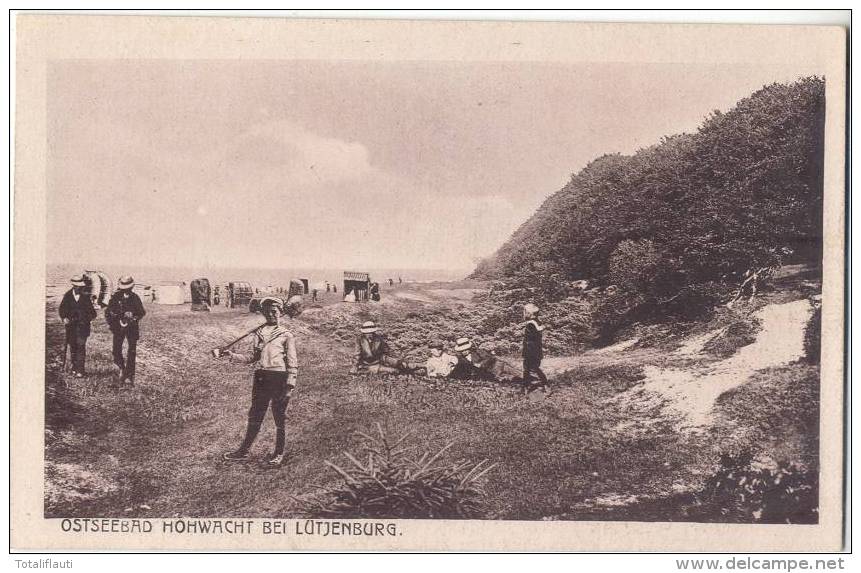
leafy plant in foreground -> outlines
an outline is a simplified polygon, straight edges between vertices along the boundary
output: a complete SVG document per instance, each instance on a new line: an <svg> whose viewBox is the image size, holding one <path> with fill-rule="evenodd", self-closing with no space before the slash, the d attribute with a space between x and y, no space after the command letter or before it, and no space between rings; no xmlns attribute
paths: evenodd
<svg viewBox="0 0 861 573"><path fill-rule="evenodd" d="M753 466L752 457L748 452L735 456L726 454L721 457L721 467L707 482L705 487L698 497L703 504L715 507L726 517L739 520L766 523L818 523L818 473L793 463L780 462L775 468Z"/></svg>

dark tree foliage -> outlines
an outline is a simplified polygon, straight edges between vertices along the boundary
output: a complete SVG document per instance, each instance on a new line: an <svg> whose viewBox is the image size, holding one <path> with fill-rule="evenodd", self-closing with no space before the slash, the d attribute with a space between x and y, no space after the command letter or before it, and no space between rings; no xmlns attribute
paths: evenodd
<svg viewBox="0 0 861 573"><path fill-rule="evenodd" d="M776 264L791 250L814 258L821 252L822 218L822 180L824 113L824 79L809 76L790 85L771 84L742 100L729 113L713 112L695 133L668 137L632 156L606 155L591 162L539 208L492 257L482 262L471 276L486 279L524 279L538 281L586 279L597 285L616 284L642 301L668 305L688 292L707 298L715 284L737 284L746 270Z"/></svg>

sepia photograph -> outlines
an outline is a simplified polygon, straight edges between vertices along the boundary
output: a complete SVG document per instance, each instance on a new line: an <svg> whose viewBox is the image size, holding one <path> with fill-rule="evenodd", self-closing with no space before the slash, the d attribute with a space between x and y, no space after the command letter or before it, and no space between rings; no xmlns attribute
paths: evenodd
<svg viewBox="0 0 861 573"><path fill-rule="evenodd" d="M610 25L569 23L439 22L21 15L18 19L15 265L16 294L12 379L13 473L30 478L13 484L13 518L26 512L27 532L43 528L59 547L203 547L209 534L231 536L241 549L255 547L258 533L285 548L475 548L543 549L672 547L677 550L726 547L785 548L781 534L825 548L840 547L843 413L843 162L845 99L845 33L841 28ZM672 523L677 541L636 541L656 525ZM508 541L514 533L491 532L524 521L536 539ZM439 520L459 521L443 538L428 534ZM632 525L630 544L611 528ZM742 524L751 535L747 543L731 532ZM765 525L786 527L756 541ZM21 100L29 87L40 106ZM721 59L715 45L732 45Z"/></svg>

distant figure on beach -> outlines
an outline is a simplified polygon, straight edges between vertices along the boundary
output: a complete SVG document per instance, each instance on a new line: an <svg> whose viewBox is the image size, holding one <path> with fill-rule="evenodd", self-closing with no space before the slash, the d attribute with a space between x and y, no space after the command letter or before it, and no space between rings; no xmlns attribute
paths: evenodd
<svg viewBox="0 0 861 573"><path fill-rule="evenodd" d="M398 283L401 284L403 282L401 277L399 275L398 279Z"/></svg>
<svg viewBox="0 0 861 573"><path fill-rule="evenodd" d="M134 281L131 276L121 277L118 283L118 290L112 295L105 313L108 324L113 336L112 354L114 362L119 369L118 375L121 384L133 385L136 371L136 345L140 337L139 322L146 313L141 300L137 294L133 291ZM123 357L123 343L128 341L127 356Z"/></svg>
<svg viewBox="0 0 861 573"><path fill-rule="evenodd" d="M357 341L357 351L356 364L350 373L355 374L369 373L374 374L380 373L385 374L415 373L421 366L409 364L398 358L392 356L391 351L382 334L374 321L367 321L362 324Z"/></svg>
<svg viewBox="0 0 861 573"><path fill-rule="evenodd" d="M451 374L451 378L485 380L499 382L512 382L520 378L515 369L503 360L484 350L475 347L469 337L462 337L456 340L455 351L458 357L458 362Z"/></svg>
<svg viewBox="0 0 861 573"><path fill-rule="evenodd" d="M326 286L326 292L329 293L330 291L330 284L327 280L325 284ZM336 290L335 292L337 292Z"/></svg>
<svg viewBox="0 0 861 573"><path fill-rule="evenodd" d="M213 304L216 305L220 305L220 289L218 285L217 284L214 288L213 297Z"/></svg>
<svg viewBox="0 0 861 573"><path fill-rule="evenodd" d="M458 362L457 357L444 351L444 346L442 341L432 341L429 346L431 356L427 359L425 367L427 376L433 378L445 378L450 376Z"/></svg>
<svg viewBox="0 0 861 573"><path fill-rule="evenodd" d="M333 284L332 287L332 289L333 293L337 293L338 292L337 287L337 286Z"/></svg>
<svg viewBox="0 0 861 573"><path fill-rule="evenodd" d="M378 283L374 282L375 283L371 283L369 290L370 298L373 301L380 301L380 291Z"/></svg>
<svg viewBox="0 0 861 573"><path fill-rule="evenodd" d="M65 293L59 307L59 315L65 327L66 347L70 350L72 365L71 373L77 378L83 378L86 374L85 364L86 358L86 343L91 331L91 321L96 317L97 313L89 296L83 292L85 284L83 276L77 275L70 279L72 288ZM66 353L64 348L64 364Z"/></svg>
<svg viewBox="0 0 861 573"><path fill-rule="evenodd" d="M260 303L267 323L255 331L254 344L251 355L242 355L225 349L224 353L231 361L236 360L247 363L255 363L251 400L245 436L239 448L222 456L225 461L246 461L249 457L249 452L258 434L270 405L276 428L274 451L266 457L266 464L272 467L282 466L285 458L286 436L286 411L292 392L296 385L299 366L294 335L281 322L282 312L292 319L301 313L301 296L290 297L286 304L278 297L265 297Z"/></svg>
<svg viewBox="0 0 861 573"><path fill-rule="evenodd" d="M548 388L548 380L541 368L541 364L543 357L543 335L544 327L538 318L539 308L530 302L523 307L523 316L525 321L522 350L523 362L523 385L524 393L528 393L539 388L547 394Z"/></svg>
<svg viewBox="0 0 861 573"><path fill-rule="evenodd" d="M315 288L313 289L312 290L312 301L316 302L318 299L318 290L319 289Z"/></svg>
<svg viewBox="0 0 861 573"><path fill-rule="evenodd" d="M391 288L393 286L394 282L392 278L388 278L388 282Z"/></svg>

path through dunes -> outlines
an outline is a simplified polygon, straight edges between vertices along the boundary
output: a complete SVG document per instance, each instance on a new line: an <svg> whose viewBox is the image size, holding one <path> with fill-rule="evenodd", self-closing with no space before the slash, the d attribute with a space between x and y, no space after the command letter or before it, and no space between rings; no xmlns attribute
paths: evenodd
<svg viewBox="0 0 861 573"><path fill-rule="evenodd" d="M777 344L775 324L799 333L809 310L799 301L762 310L763 329L759 341L726 360L682 356L630 341L571 357L549 358L544 363L556 389L546 401L524 400L515 386L476 382L437 382L406 376L383 378L349 376L354 331L377 306L340 303L312 309L290 325L296 334L301 363L299 385L287 410L289 463L279 470L265 470L258 465L273 444L272 420L267 418L248 464L226 465L219 454L236 447L243 434L250 394L251 367L212 359L207 351L262 320L241 310L216 309L211 313L191 313L187 307L148 305L139 352L139 377L133 390L111 388L110 336L100 316L88 345L91 376L83 380L70 379L61 373L62 327L56 316L56 301L50 300L47 311L47 343L46 514L52 516L166 517L179 516L305 516L301 501L319 485L333 485L340 479L324 463L344 461L344 451L356 452L362 443L357 433L380 423L395 436L412 431L411 446L418 452L438 450L452 441L452 459L490 460L500 465L487 476L488 517L506 519L618 519L619 512L696 487L717 457L709 441L670 423L680 415L671 408L700 403L703 376L738 374L765 365L761 350ZM660 370L683 372L693 394L660 392L668 378L653 378L647 373ZM685 519L679 509L657 506L629 515L639 519ZM393 324L414 311L418 302L406 299L386 305ZM769 363L789 361L799 349L797 336L783 346ZM321 326L325 318L343 324L351 336L340 339ZM432 294L416 290L429 298L443 295L440 288ZM447 301L461 306L460 296Z"/></svg>
<svg viewBox="0 0 861 573"><path fill-rule="evenodd" d="M745 383L755 372L788 364L802 357L804 350L804 329L812 312L812 306L808 300L804 299L782 304L770 304L758 311L755 316L760 319L762 327L754 343L742 347L732 356L724 360L694 368L666 368L650 365L644 366L645 384L620 395L614 399L621 401L639 401L664 400L664 407L678 417L680 427L700 429L712 423L714 402L724 393Z"/></svg>
<svg viewBox="0 0 861 573"><path fill-rule="evenodd" d="M690 337L674 352L660 352L654 348L630 348L637 343L637 339L626 340L611 346L574 356L546 358L544 362L545 371L550 376L556 376L566 371L585 366L642 365L644 377L643 382L609 399L635 417L645 412L652 417L656 407L664 409L663 416L676 421L677 429L700 430L712 423L714 403L723 394L745 383L758 371L785 365L800 359L804 352L804 330L813 310L811 303L806 298L786 303L767 305L752 315L761 322L761 329L753 343L741 347L731 357L717 361L703 352L708 342L722 335L728 328L723 327Z"/></svg>

